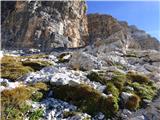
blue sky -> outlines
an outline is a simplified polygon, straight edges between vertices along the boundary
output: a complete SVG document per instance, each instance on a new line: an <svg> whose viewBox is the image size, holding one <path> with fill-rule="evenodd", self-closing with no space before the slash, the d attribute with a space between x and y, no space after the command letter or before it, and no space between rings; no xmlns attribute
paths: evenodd
<svg viewBox="0 0 160 120"><path fill-rule="evenodd" d="M131 1L133 2L125 1L87 1L88 9L87 13L94 13L109 14L118 19L119 20L126 21L130 24L128 25L135 25L139 28L146 31L147 33L151 34L151 36L155 37L160 40L160 1Z"/></svg>

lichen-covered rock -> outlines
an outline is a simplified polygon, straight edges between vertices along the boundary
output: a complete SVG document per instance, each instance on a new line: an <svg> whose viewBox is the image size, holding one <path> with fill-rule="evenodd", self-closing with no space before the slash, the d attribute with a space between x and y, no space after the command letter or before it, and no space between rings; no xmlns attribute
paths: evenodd
<svg viewBox="0 0 160 120"><path fill-rule="evenodd" d="M88 35L86 14L86 6L84 1L22 1L12 1L9 5L6 1L2 3L2 19L3 17L2 24L2 47L5 48L9 49L18 48L38 48L44 51L48 51L54 49L52 48L65 47L75 47L84 46L86 42L86 39Z"/></svg>

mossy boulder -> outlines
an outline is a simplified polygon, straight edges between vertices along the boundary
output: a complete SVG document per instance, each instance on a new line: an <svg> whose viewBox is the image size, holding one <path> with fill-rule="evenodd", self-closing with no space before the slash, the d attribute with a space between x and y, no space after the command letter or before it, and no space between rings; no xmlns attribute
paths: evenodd
<svg viewBox="0 0 160 120"><path fill-rule="evenodd" d="M67 85L63 86L52 86L55 97L72 103L76 105L84 112L86 112L92 115L93 115L97 112L101 112L103 113L108 117L112 115L116 112L117 112L118 108L117 100L112 96L110 96L108 97L103 95L96 90L91 87L87 85L70 86Z"/></svg>
<svg viewBox="0 0 160 120"><path fill-rule="evenodd" d="M87 79L88 77L91 81L95 81L100 83L104 85L108 85L107 84L112 82L119 90L123 90L122 89L126 81L126 76L125 74L118 71L114 71L110 72L109 76L107 71L93 71L91 72L87 75Z"/></svg>
<svg viewBox="0 0 160 120"><path fill-rule="evenodd" d="M134 97L137 97L137 104L135 103L131 109L136 109L140 106L141 108L143 105L143 100L153 100L153 99L157 92L157 90L153 81L150 80L147 76L140 74L136 72L129 72L126 74L119 71L112 71L104 72L106 71L101 72L97 71L91 71L87 76L91 81L95 81L100 83L104 85L106 85L106 89L104 91L105 94L112 94L117 101L117 103L122 103L118 100L122 100L121 99L119 95L123 92L127 92L132 94L136 96L133 97L134 100ZM129 101L128 104L129 107L132 103L132 101ZM108 74L110 75L110 79L107 79ZM131 98L130 98L131 100L133 99ZM124 105L119 105L122 106Z"/></svg>

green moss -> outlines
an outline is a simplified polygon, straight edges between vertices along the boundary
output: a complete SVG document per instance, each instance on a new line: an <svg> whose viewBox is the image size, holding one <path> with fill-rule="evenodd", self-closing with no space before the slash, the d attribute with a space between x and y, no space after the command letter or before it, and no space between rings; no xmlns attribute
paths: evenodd
<svg viewBox="0 0 160 120"><path fill-rule="evenodd" d="M25 74L29 73L30 72L34 70L30 67L25 66L24 67L20 61L20 58L19 57L5 56L2 58L1 65L2 65L1 70L1 77L4 78L12 80L15 80L20 77L24 75Z"/></svg>
<svg viewBox="0 0 160 120"><path fill-rule="evenodd" d="M53 89L55 97L56 97L63 100L68 101L76 105L84 112L86 112L92 115L96 113L97 112L101 112L105 114L106 114L107 117L112 115L118 110L118 106L117 102L115 98L111 96L112 97L105 97L102 95L96 90L86 85L70 86L66 85L64 86L54 86Z"/></svg>
<svg viewBox="0 0 160 120"><path fill-rule="evenodd" d="M65 111L63 114L63 118L66 118L74 116L78 114L78 112L72 111Z"/></svg>
<svg viewBox="0 0 160 120"><path fill-rule="evenodd" d="M137 57L136 53L133 51L127 51L127 55L126 53L125 57Z"/></svg>
<svg viewBox="0 0 160 120"><path fill-rule="evenodd" d="M2 73L1 77L4 78L9 79L14 81L20 77L32 71L33 71L33 69L29 67L19 66L21 67L14 67L4 66L6 67L2 67Z"/></svg>
<svg viewBox="0 0 160 120"><path fill-rule="evenodd" d="M107 97L102 96L98 103L100 105L98 107L100 108L100 112L104 113L106 117L106 118L110 118L113 117L114 114L118 111L119 107L117 98L113 96L110 96L106 98Z"/></svg>
<svg viewBox="0 0 160 120"><path fill-rule="evenodd" d="M46 83L40 82L38 82L36 83L32 85L30 85L38 90L43 90L47 91L49 89Z"/></svg>
<svg viewBox="0 0 160 120"><path fill-rule="evenodd" d="M141 100L142 99L152 100L156 94L156 90L157 91L155 87L153 86L146 85L144 84L140 84L136 82L133 83L129 86L132 86L134 89L136 94L140 96Z"/></svg>
<svg viewBox="0 0 160 120"><path fill-rule="evenodd" d="M127 78L133 82L137 82L141 84L148 84L149 82L149 78L146 77L146 76L139 74L130 72L128 73L127 74Z"/></svg>
<svg viewBox="0 0 160 120"><path fill-rule="evenodd" d="M14 81L18 79L20 77L30 72L36 71L42 69L44 67L52 65L50 62L44 61L34 60L36 61L30 61L29 59L25 61L22 62L21 59L25 57L24 56L22 57L5 56L4 56L1 61L1 77L4 78L9 79ZM27 58L26 56L25 58Z"/></svg>
<svg viewBox="0 0 160 120"><path fill-rule="evenodd" d="M130 73L125 74L118 71L114 71L109 73L111 78L111 80L108 80L106 79L107 73L98 71L99 72L95 71L87 75L88 78L92 81L100 82L101 84L106 85L106 89L104 91L105 94L112 94L114 98L118 101L119 101L119 94L124 91L127 92L138 95L138 96L142 101L141 100L140 105L143 105L143 100L145 99L149 100L153 100L157 92L157 90L153 81L149 80L150 79L145 76L146 75L142 75L137 73L128 72ZM139 101L137 104L133 105L135 110L137 108L139 108L136 106L139 106ZM132 90L128 90L126 86L131 87L134 89ZM128 106L132 104L132 102L131 100L128 104ZM113 74L110 74L111 73Z"/></svg>
<svg viewBox="0 0 160 120"><path fill-rule="evenodd" d="M33 55L25 56L21 56L21 58L25 58L26 60L26 58L29 59L37 59L48 58L48 55L46 54L31 54Z"/></svg>
<svg viewBox="0 0 160 120"><path fill-rule="evenodd" d="M126 75L118 71L113 72L114 74L114 75L111 80L112 83L113 81L113 84L120 90L118 91L122 91L122 90L126 81Z"/></svg>
<svg viewBox="0 0 160 120"><path fill-rule="evenodd" d="M34 111L33 111L29 117L29 120L39 120L42 116L43 118L43 113L44 113L43 109L38 109Z"/></svg>
<svg viewBox="0 0 160 120"><path fill-rule="evenodd" d="M3 86L7 87L8 86L7 82L1 82L0 85Z"/></svg>
<svg viewBox="0 0 160 120"><path fill-rule="evenodd" d="M107 85L107 81L104 76L105 74L105 72L101 71L93 71L87 75L87 79L88 78L92 81L100 82L100 83L105 85L106 83Z"/></svg>
<svg viewBox="0 0 160 120"><path fill-rule="evenodd" d="M90 73L87 75L87 79L88 78L92 81L100 82L101 84L106 85L106 87L110 89L114 89L113 91L118 88L119 91L123 91L122 90L126 81L126 76L125 74L118 71L113 71L112 74L113 74L111 78L111 80L107 80L106 78L107 74L103 71L98 71L94 72L94 71ZM107 90L106 88L106 92L107 94Z"/></svg>
<svg viewBox="0 0 160 120"><path fill-rule="evenodd" d="M32 85L29 86L29 88L32 94L31 93L30 99L37 102L37 101L41 101L45 96L49 88L48 87L46 83L39 82L37 83L36 83Z"/></svg>
<svg viewBox="0 0 160 120"><path fill-rule="evenodd" d="M41 61L37 60L39 61L24 61L22 62L23 66L29 66L30 67L36 71L38 71L45 67L53 65L49 62L47 61Z"/></svg>
<svg viewBox="0 0 160 120"><path fill-rule="evenodd" d="M135 110L139 107L140 101L140 100L139 96L135 95L131 96L130 96L126 104L126 108L130 110Z"/></svg>
<svg viewBox="0 0 160 120"><path fill-rule="evenodd" d="M104 89L104 93L109 94L111 94L117 98L117 101L119 96L119 91L115 86L114 84L110 82L111 83L108 83L105 90Z"/></svg>
<svg viewBox="0 0 160 120"><path fill-rule="evenodd" d="M34 100L36 102L42 100L43 96L43 93L38 91L36 91L32 94L31 98L33 102Z"/></svg>

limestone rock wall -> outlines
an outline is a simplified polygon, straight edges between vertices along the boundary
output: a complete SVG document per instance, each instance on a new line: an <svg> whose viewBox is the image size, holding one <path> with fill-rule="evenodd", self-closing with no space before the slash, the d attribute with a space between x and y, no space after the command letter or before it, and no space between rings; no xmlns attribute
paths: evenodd
<svg viewBox="0 0 160 120"><path fill-rule="evenodd" d="M79 1L24 1L11 1L9 5L6 1L2 3L2 48L6 48L10 49L17 48L38 48L44 51L52 50L52 48L57 48L66 47L68 48L84 46L87 40L88 33L86 13L86 6L85 2Z"/></svg>

